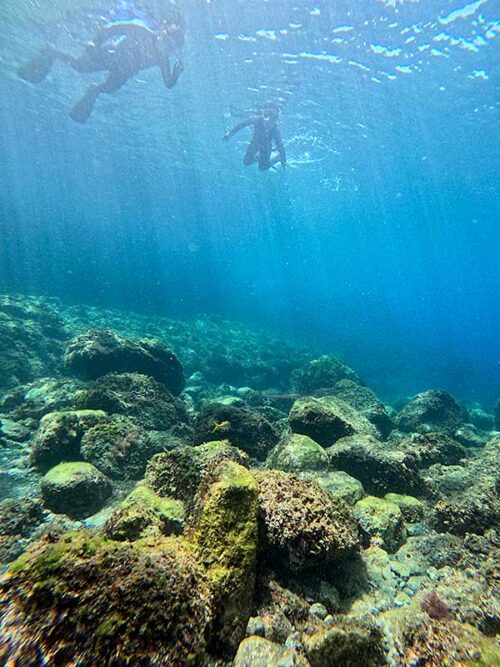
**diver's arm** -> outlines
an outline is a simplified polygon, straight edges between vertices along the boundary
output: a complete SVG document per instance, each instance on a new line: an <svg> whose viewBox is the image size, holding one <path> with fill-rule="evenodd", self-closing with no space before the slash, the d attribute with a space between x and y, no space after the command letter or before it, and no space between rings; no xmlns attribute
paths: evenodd
<svg viewBox="0 0 500 667"><path fill-rule="evenodd" d="M120 37L127 37L139 41L144 38L149 38L154 37L154 32L141 22L125 21L116 21L102 27L94 38L92 43L97 47L98 47L108 40Z"/></svg>
<svg viewBox="0 0 500 667"><path fill-rule="evenodd" d="M242 129L251 125L255 125L255 118L251 118L246 120L239 123L224 135L224 140L227 141L231 139L234 135Z"/></svg>

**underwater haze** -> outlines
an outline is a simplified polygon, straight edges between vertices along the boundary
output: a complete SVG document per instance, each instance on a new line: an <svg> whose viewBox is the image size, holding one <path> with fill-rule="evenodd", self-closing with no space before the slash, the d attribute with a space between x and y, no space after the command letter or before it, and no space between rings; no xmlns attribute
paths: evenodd
<svg viewBox="0 0 500 667"><path fill-rule="evenodd" d="M20 79L16 71L48 41L76 55L123 2L88 0L41 2L21 0L2 6L0 58L0 292L56 296L66 302L181 317L206 313L268 329L292 341L340 355L387 401L436 386L491 407L500 394L499 56L500 6L491 0L178 0L187 28L182 58L185 69L173 90L166 90L157 67L144 71L115 94L99 98L88 123L76 124L68 114L91 81L101 81L101 74L79 74L59 62L38 87ZM270 104L278 108L288 163L265 172L241 162L251 133L245 129L227 144L222 135L247 115ZM141 11L161 17L164 2L136 2Z"/></svg>

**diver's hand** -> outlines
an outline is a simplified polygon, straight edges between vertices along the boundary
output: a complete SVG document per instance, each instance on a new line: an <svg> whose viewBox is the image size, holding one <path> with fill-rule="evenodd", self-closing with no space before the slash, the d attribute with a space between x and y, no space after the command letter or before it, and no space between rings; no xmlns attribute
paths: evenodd
<svg viewBox="0 0 500 667"><path fill-rule="evenodd" d="M223 137L224 142L225 141L229 141L231 138L231 134L230 132L226 132Z"/></svg>
<svg viewBox="0 0 500 667"><path fill-rule="evenodd" d="M180 59L175 62L173 70L173 74L177 79L184 70L184 67L182 62Z"/></svg>

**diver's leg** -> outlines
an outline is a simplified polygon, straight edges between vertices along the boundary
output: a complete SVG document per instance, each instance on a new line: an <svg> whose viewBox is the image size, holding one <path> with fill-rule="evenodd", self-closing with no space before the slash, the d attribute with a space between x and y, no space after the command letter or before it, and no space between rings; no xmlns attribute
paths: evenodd
<svg viewBox="0 0 500 667"><path fill-rule="evenodd" d="M257 162L257 155L259 148L258 144L252 140L248 147L244 156L243 162L245 166L248 166L256 162Z"/></svg>
<svg viewBox="0 0 500 667"><path fill-rule="evenodd" d="M76 71L80 73L91 73L105 70L106 68L101 61L99 50L94 45L90 44L86 48L84 53L80 56L76 57L66 52L55 49L52 49L53 58L61 61L73 68Z"/></svg>
<svg viewBox="0 0 500 667"><path fill-rule="evenodd" d="M108 78L100 84L92 84L87 91L83 98L75 105L70 113L70 117L77 122L85 123L91 114L98 96L102 93L108 94L118 91L128 80L129 76L125 74L117 72L110 72Z"/></svg>
<svg viewBox="0 0 500 667"><path fill-rule="evenodd" d="M259 156L258 160L258 164L259 170L263 171L267 170L272 166L271 157L271 150L261 150Z"/></svg>

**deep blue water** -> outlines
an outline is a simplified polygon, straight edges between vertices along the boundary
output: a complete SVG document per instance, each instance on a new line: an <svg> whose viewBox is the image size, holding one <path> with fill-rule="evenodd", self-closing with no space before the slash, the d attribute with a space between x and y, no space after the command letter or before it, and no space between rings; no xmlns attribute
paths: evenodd
<svg viewBox="0 0 500 667"><path fill-rule="evenodd" d="M2 39L0 45L0 291L51 294L72 301L175 315L208 312L263 325L286 336L340 354L386 399L437 386L490 405L500 394L500 279L499 150L500 8L496 0L338 0L185 0L180 4L189 29L182 57L186 69L174 90L165 90L158 70L145 71L115 95L99 99L93 117L81 127L67 113L96 75L78 75L59 63L45 82L36 87L20 80L15 72L48 38L78 54L102 16L108 16L117 3L78 0L40 4L24 0L2 10ZM229 144L222 141L223 133L249 110L272 101L281 107L282 134L289 154L289 168L263 173L241 164L248 137L243 131Z"/></svg>

